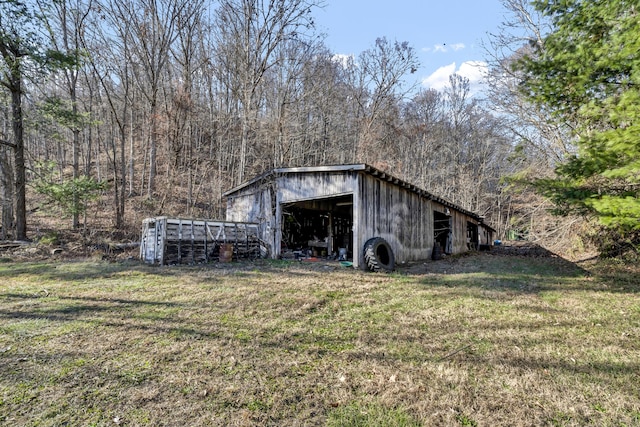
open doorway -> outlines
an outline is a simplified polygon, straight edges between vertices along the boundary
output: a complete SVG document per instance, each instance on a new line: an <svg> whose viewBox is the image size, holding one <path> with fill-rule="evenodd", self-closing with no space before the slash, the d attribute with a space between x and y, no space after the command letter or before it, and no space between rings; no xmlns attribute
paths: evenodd
<svg viewBox="0 0 640 427"><path fill-rule="evenodd" d="M467 248L470 250L478 250L479 238L478 225L472 222L467 221Z"/></svg>
<svg viewBox="0 0 640 427"><path fill-rule="evenodd" d="M282 242L281 253L283 258L316 257L332 259L347 260L353 258L353 242L352 235L353 213L353 195L332 198L311 200L285 204L282 208Z"/></svg>
<svg viewBox="0 0 640 427"><path fill-rule="evenodd" d="M452 253L452 239L451 216L434 210L434 252L444 253L448 254Z"/></svg>

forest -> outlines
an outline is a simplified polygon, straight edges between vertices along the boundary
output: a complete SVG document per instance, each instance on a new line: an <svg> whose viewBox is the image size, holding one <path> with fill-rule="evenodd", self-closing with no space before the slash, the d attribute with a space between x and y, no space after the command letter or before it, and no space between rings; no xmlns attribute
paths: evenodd
<svg viewBox="0 0 640 427"><path fill-rule="evenodd" d="M417 54L410 44L382 33L364 52L346 58L328 50L313 17L327 2L320 0L4 0L0 2L0 190L3 240L36 238L36 230L48 227L83 231L109 229L135 236L144 217L162 215L204 218L224 218L223 192L274 167L368 163L485 217L502 238L526 238L562 253L585 250L590 244L614 252L638 247L640 174L637 153L638 102L638 10L637 1L550 1L504 0L505 23L484 41L489 72L483 94L472 93L469 80L454 73L444 91L422 88L416 80ZM571 55L560 55L569 40L583 40Z"/></svg>

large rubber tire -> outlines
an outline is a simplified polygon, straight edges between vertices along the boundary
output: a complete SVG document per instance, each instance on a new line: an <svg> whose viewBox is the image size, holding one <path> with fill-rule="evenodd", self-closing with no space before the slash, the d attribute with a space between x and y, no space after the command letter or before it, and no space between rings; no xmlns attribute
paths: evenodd
<svg viewBox="0 0 640 427"><path fill-rule="evenodd" d="M374 237L367 241L364 246L364 257L365 267L372 272L390 272L394 270L395 266L395 258L392 250L388 243L382 237Z"/></svg>

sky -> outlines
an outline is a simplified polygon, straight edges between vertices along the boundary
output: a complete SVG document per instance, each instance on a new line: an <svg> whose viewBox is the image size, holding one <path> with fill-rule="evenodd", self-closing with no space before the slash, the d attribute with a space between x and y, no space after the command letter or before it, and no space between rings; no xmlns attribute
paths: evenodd
<svg viewBox="0 0 640 427"><path fill-rule="evenodd" d="M363 51L373 47L378 37L385 37L390 41L408 42L415 50L421 65L416 74L419 82L423 87L441 90L447 85L450 73L457 73L470 79L473 88L477 89L486 65L484 61L485 56L481 43L490 32L496 32L506 13L499 0L326 0L326 7L315 11L317 29L326 34L325 44L336 54L356 56Z"/></svg>

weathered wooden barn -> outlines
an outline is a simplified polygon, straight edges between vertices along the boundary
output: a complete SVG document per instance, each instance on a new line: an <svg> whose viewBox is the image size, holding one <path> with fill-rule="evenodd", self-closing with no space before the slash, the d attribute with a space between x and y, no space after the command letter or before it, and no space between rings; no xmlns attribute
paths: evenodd
<svg viewBox="0 0 640 427"><path fill-rule="evenodd" d="M367 267L367 248L374 251L380 241L390 252L391 264L428 259L441 253L456 254L493 243L494 230L483 222L483 218L413 185L366 164L285 168L275 169L226 192L227 206L226 221L259 223L259 238L270 245L270 256L277 259L286 253L298 253L312 250L316 255L345 256L352 260L354 267ZM389 259L382 259L382 265L389 265ZM387 256L383 251L382 258Z"/></svg>

